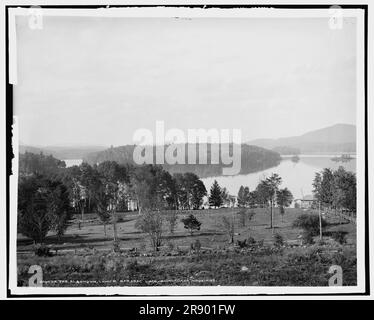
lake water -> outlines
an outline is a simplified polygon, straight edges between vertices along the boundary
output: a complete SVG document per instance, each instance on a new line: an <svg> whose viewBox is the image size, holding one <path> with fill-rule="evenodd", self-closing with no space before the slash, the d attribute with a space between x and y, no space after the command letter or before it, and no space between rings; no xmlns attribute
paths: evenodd
<svg viewBox="0 0 374 320"><path fill-rule="evenodd" d="M325 168L337 169L339 166L343 166L347 170L356 172L356 160L354 157L351 161L345 162L335 162L331 160L334 155L300 155L300 160L296 163L292 161L290 157L285 156L279 165L259 172L242 175L230 176L220 176L201 179L204 183L208 193L214 180L217 180L221 187L226 187L230 194L237 195L241 185L249 187L251 191L255 189L259 182L261 180L269 176L273 173L277 173L281 176L282 180L281 188L287 187L292 193L295 199L312 194L312 183L316 172L318 172ZM82 163L82 159L70 159L64 160L67 167L75 165L79 165Z"/></svg>
<svg viewBox="0 0 374 320"><path fill-rule="evenodd" d="M242 175L230 176L225 176L211 177L202 179L208 192L216 179L221 187L226 187L230 194L237 196L240 186L248 186L251 191L255 189L259 182L261 180L269 176L273 173L277 173L281 176L282 180L281 188L287 187L292 193L295 199L312 194L312 185L316 172L318 172L325 168L337 169L339 166L343 166L346 170L356 172L356 160L355 158L347 162L335 162L330 159L334 156L332 155L300 155L300 160L296 163L292 161L290 157L284 157L279 165L259 172Z"/></svg>
<svg viewBox="0 0 374 320"><path fill-rule="evenodd" d="M75 165L79 166L82 162L82 159L69 159L65 160L62 160L65 162L66 166L66 167L70 167Z"/></svg>

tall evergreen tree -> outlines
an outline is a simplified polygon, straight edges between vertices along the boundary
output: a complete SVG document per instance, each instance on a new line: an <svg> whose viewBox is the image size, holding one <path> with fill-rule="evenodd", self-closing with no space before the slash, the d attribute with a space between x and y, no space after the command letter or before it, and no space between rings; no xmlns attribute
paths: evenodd
<svg viewBox="0 0 374 320"><path fill-rule="evenodd" d="M201 180L197 178L192 188L191 193L192 198L191 200L192 204L192 208L196 210L200 208L203 203L203 199L205 195L206 197L207 192L204 184Z"/></svg>
<svg viewBox="0 0 374 320"><path fill-rule="evenodd" d="M209 203L209 205L213 207L218 208L222 205L221 188L216 180L215 180L210 190Z"/></svg>
<svg viewBox="0 0 374 320"><path fill-rule="evenodd" d="M254 208L256 206L257 200L257 193L255 189L254 191L250 192L249 191L248 201L247 203L250 208Z"/></svg>
<svg viewBox="0 0 374 320"><path fill-rule="evenodd" d="M246 186L244 189L244 197L245 207L249 206L250 194L249 188Z"/></svg>
<svg viewBox="0 0 374 320"><path fill-rule="evenodd" d="M239 190L237 199L237 203L239 207L244 207L245 205L244 188L242 185Z"/></svg>

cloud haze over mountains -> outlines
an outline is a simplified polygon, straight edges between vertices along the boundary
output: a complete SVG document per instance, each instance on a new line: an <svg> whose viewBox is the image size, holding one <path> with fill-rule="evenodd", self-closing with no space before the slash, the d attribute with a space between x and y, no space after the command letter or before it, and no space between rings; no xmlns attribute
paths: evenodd
<svg viewBox="0 0 374 320"><path fill-rule="evenodd" d="M299 136L290 137L275 139L260 139L248 141L245 144L276 151L282 154L282 149L289 150L294 149L298 151L286 152L284 154L299 153L314 153L318 154L329 153L352 153L356 152L356 126L347 124L337 124L333 126L309 132ZM70 146L48 147L38 147L26 145L20 145L20 153L28 152L50 154L57 158L62 160L67 159L85 159L92 163L100 162L107 160L111 160L119 162L132 162L134 145L126 145L116 148L109 148L102 146L90 146L74 147Z"/></svg>
<svg viewBox="0 0 374 320"><path fill-rule="evenodd" d="M140 127L154 130L156 120L164 120L167 129L178 128L184 131L195 128L242 129L242 142L257 138L272 138L299 135L305 132L339 123L356 123L356 19L346 18L344 28L338 31L330 29L326 18L238 19L188 19L154 18L150 19L59 17L44 17L43 29L36 32L28 27L27 17L17 17L18 83L14 88L14 111L19 119L20 140L29 145L115 145L132 144L133 133Z"/></svg>
<svg viewBox="0 0 374 320"><path fill-rule="evenodd" d="M336 124L336 125L306 133L299 136L275 139L259 139L246 142L252 145L257 145L269 149L273 149L277 147L289 147L298 148L301 153L314 153L337 152L356 152L356 126L347 124Z"/></svg>

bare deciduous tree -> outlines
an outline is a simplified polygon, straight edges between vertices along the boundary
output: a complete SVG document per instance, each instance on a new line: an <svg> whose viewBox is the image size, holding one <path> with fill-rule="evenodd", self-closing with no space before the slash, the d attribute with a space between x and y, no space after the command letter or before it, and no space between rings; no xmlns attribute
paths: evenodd
<svg viewBox="0 0 374 320"><path fill-rule="evenodd" d="M158 251L162 243L164 219L159 211L143 211L143 213L136 222L135 227L141 231L148 234L154 251Z"/></svg>
<svg viewBox="0 0 374 320"><path fill-rule="evenodd" d="M224 216L223 218L222 216L222 226L224 230L228 235L230 239L230 243L234 243L235 227L235 221L234 217L228 217Z"/></svg>
<svg viewBox="0 0 374 320"><path fill-rule="evenodd" d="M174 210L167 214L167 216L166 219L169 225L169 230L171 234L173 234L177 225L177 211Z"/></svg>

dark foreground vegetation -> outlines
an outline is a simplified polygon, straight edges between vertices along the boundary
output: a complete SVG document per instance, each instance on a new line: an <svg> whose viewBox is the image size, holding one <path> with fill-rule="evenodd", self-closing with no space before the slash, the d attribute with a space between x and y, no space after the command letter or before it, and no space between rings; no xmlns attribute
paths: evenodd
<svg viewBox="0 0 374 320"><path fill-rule="evenodd" d="M343 273L343 286L356 286L356 262L355 249L351 248L335 247L327 245L316 245L308 247L294 248L283 246L263 246L254 244L249 248L234 248L223 250L217 250L196 252L175 250L171 251L163 251L149 257L135 253L103 253L69 254L47 258L42 258L33 256L20 258L18 272L19 286L28 285L28 270L30 265L39 264L43 270L43 286L59 287L64 286L145 286L178 285L184 286L199 285L211 286L222 285L245 286L328 286L328 280L331 276L328 271L331 265L338 265L342 267Z"/></svg>
<svg viewBox="0 0 374 320"><path fill-rule="evenodd" d="M28 271L31 265L40 265L43 271L44 286L119 286L194 285L273 286L327 286L331 276L328 272L331 265L340 265L343 271L343 286L356 285L356 237L355 226L337 218L323 219L323 240L319 239L316 220L311 212L306 213L299 209L288 209L282 217L276 215L274 232L267 227L268 217L265 209L255 209L249 220L244 221L242 208L223 208L197 211L191 210L179 214L172 233L169 228L163 229L159 244L158 251L155 252L153 238L135 228L139 220L136 214L122 214L118 227L118 246L111 236L112 230L108 227L108 236L103 238L101 221L92 219L78 230L77 222L73 224L59 242L52 234L47 239L44 252L34 252L33 242L25 238L19 239L18 268L19 286L27 286L29 277ZM234 232L224 224L224 217L234 217ZM197 226L195 220L189 219L191 212L201 224ZM185 226L196 226L191 232ZM303 237L306 229L310 237ZM182 220L191 222L186 225Z"/></svg>

